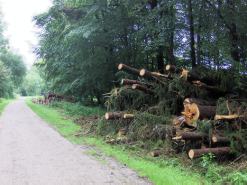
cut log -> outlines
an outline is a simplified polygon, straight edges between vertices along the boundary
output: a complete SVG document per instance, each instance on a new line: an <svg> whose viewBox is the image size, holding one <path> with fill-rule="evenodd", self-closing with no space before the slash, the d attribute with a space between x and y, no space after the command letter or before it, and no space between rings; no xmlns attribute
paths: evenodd
<svg viewBox="0 0 247 185"><path fill-rule="evenodd" d="M145 69L141 69L139 74L141 77L154 78L159 78L157 79L162 78L169 78L169 75L165 75L157 72L151 72Z"/></svg>
<svg viewBox="0 0 247 185"><path fill-rule="evenodd" d="M184 107L184 112L181 113L185 116L186 122L186 123L190 125L194 122L198 120L206 119L210 119L214 118L214 117L216 113L216 106L207 106L199 105L195 103L191 103L193 104L185 104Z"/></svg>
<svg viewBox="0 0 247 185"><path fill-rule="evenodd" d="M128 114L121 112L108 112L106 113L105 114L105 119L108 120L124 119L133 119L134 117L134 115L132 114Z"/></svg>
<svg viewBox="0 0 247 185"><path fill-rule="evenodd" d="M164 154L164 151L162 150L155 150L149 153L150 155L150 156L154 157L158 157L163 154Z"/></svg>
<svg viewBox="0 0 247 185"><path fill-rule="evenodd" d="M213 137L212 135L212 139L211 139L213 143L230 143L230 141L227 137L223 137L214 135Z"/></svg>
<svg viewBox="0 0 247 185"><path fill-rule="evenodd" d="M238 119L245 116L241 115L233 114L231 115L215 115L214 119L217 120L227 120L225 121L230 120L228 121Z"/></svg>
<svg viewBox="0 0 247 185"><path fill-rule="evenodd" d="M166 70L167 71L171 73L177 73L177 74L182 72L182 69L181 68L177 68L175 65L168 64L168 66L167 64L165 68Z"/></svg>
<svg viewBox="0 0 247 185"><path fill-rule="evenodd" d="M201 140L207 138L208 136L207 134L198 132L185 132L181 134L182 135L177 137L178 138L180 137L180 139L187 140Z"/></svg>
<svg viewBox="0 0 247 185"><path fill-rule="evenodd" d="M192 159L200 157L205 154L211 153L217 156L218 155L225 155L230 153L231 152L230 147L219 147L217 148L209 148L197 149L193 149L189 150L188 155L190 159Z"/></svg>
<svg viewBox="0 0 247 185"><path fill-rule="evenodd" d="M217 103L213 101L209 101L197 98L188 98L184 99L183 105L184 104L185 105L186 104L190 104L194 103L198 105L205 105L203 106L207 105L206 106L212 105L210 106L215 106L216 104Z"/></svg>
<svg viewBox="0 0 247 185"><path fill-rule="evenodd" d="M146 87L147 86L137 84L133 84L132 87L133 90L139 90L147 94L153 94L154 92Z"/></svg>
<svg viewBox="0 0 247 185"><path fill-rule="evenodd" d="M123 70L128 72L134 75L139 75L140 71L138 69L130 67L124 64L119 64L118 66L118 70Z"/></svg>
<svg viewBox="0 0 247 185"><path fill-rule="evenodd" d="M145 84L137 80L123 79L122 79L120 84L123 85L131 85L136 84L143 85Z"/></svg>
<svg viewBox="0 0 247 185"><path fill-rule="evenodd" d="M112 120L119 119L123 118L124 113L116 112L108 112L106 113L105 114L105 119L108 120Z"/></svg>

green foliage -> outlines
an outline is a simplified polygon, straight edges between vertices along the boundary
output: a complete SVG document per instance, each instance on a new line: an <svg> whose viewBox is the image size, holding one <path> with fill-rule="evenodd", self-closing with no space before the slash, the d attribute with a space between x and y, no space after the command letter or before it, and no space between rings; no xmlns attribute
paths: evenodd
<svg viewBox="0 0 247 185"><path fill-rule="evenodd" d="M20 87L23 81L26 74L26 67L21 57L20 56L9 51L10 52L3 53L0 55L0 59L4 64L10 71L11 77L11 79L15 87L18 88Z"/></svg>
<svg viewBox="0 0 247 185"><path fill-rule="evenodd" d="M4 97L8 98L13 97L13 82L11 80L11 74L10 70L8 70L6 66L0 61L0 97Z"/></svg>
<svg viewBox="0 0 247 185"><path fill-rule="evenodd" d="M242 185L247 184L247 174L245 170L245 172L241 172L237 171L238 172L234 172L231 174L226 178L225 182L230 182L231 184L238 185Z"/></svg>
<svg viewBox="0 0 247 185"><path fill-rule="evenodd" d="M46 85L44 81L41 77L38 71L34 65L28 72L24 79L24 80L20 89L20 92L22 96L35 96L40 95L45 91L46 87Z"/></svg>

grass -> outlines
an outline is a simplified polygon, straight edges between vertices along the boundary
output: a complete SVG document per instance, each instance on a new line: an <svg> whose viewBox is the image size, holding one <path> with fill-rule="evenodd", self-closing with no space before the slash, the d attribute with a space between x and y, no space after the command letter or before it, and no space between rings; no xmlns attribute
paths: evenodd
<svg viewBox="0 0 247 185"><path fill-rule="evenodd" d="M83 137L79 137L75 135L80 131L81 127L73 123L73 121L69 119L64 119L64 117L59 110L53 107L49 107L41 105L33 104L29 98L26 102L31 109L39 116L45 121L54 127L59 133L70 141L75 144L86 144L94 146L101 150L105 154L116 159L122 163L133 169L137 171L140 176L146 177L155 184L160 185L189 185L210 184L198 173L193 173L182 167L178 165L174 166L174 161L166 160L155 162L139 156L135 155L127 150L120 146L114 146L106 144L104 142L101 138ZM84 115L102 114L103 111L98 109L84 107L86 111ZM65 108L69 106L64 104L65 112L68 112L75 109L72 108L67 109Z"/></svg>
<svg viewBox="0 0 247 185"><path fill-rule="evenodd" d="M4 109L11 101L12 100L0 98L0 115L2 113Z"/></svg>

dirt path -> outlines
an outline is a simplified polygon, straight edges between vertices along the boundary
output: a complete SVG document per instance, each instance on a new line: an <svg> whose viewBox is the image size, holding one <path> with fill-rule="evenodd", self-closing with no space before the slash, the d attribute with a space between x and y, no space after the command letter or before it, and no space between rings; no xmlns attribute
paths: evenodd
<svg viewBox="0 0 247 185"><path fill-rule="evenodd" d="M44 122L26 106L24 100L16 100L16 101L7 106L0 119L0 184L3 185L87 185L96 184L101 185L106 184L119 185L117 184L140 185L150 184L147 181L139 177L136 173L113 160L106 158L103 162L87 154L89 149L85 146L76 146L70 143Z"/></svg>

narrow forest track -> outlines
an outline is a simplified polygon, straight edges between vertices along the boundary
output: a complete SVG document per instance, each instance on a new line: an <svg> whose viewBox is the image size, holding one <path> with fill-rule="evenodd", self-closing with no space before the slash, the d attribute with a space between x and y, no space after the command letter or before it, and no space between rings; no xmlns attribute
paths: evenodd
<svg viewBox="0 0 247 185"><path fill-rule="evenodd" d="M72 144L60 135L52 128L28 108L23 99L19 99L7 106L0 119L0 158L1 162L0 167L0 184L5 185L86 185L97 184L101 185L105 184L120 185L139 185L151 184L144 179L141 178L133 171L120 164L112 159L106 158L104 162L98 160L88 154L89 149L85 146L80 146Z"/></svg>

